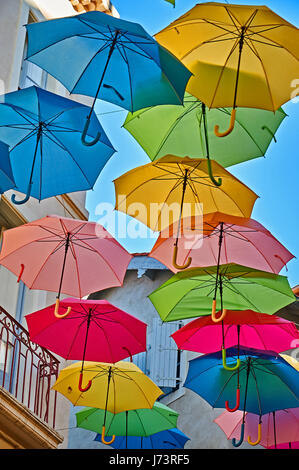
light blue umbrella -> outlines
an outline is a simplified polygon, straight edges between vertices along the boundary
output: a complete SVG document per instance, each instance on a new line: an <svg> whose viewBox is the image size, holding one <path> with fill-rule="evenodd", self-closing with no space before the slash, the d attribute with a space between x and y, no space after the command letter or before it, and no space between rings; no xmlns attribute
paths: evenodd
<svg viewBox="0 0 299 470"><path fill-rule="evenodd" d="M157 43L155 39L147 33L141 25L116 18L100 12L94 11L70 17L29 24L26 26L28 34L28 46L27 59L45 70L61 82L70 92L94 97L93 104L87 118L81 140L87 145L93 145L97 140L87 142L86 136L91 114L97 98L113 103L133 112L144 107L166 104L182 104L185 90L188 81L192 74L180 61L167 50Z"/></svg>
<svg viewBox="0 0 299 470"><path fill-rule="evenodd" d="M0 194L4 193L6 191L15 187L15 183L10 162L9 153L9 146L2 142L0 142Z"/></svg>
<svg viewBox="0 0 299 470"><path fill-rule="evenodd" d="M82 120L86 115L90 108L75 101L57 95L34 86L0 96L0 139L10 146L10 159L17 190L27 195L24 199L17 201L14 194L11 200L16 204L26 203L31 195L40 200L65 193L91 189L103 167L115 151L98 120L94 112L92 114L88 134L92 138L100 132L100 137L97 144L91 150L81 143Z"/></svg>
<svg viewBox="0 0 299 470"><path fill-rule="evenodd" d="M113 448L120 449L168 449L183 448L188 440L191 440L186 435L176 428L171 429L159 432L146 437L138 436L120 436L116 437L114 441L111 445ZM97 434L94 440L101 442L101 435Z"/></svg>

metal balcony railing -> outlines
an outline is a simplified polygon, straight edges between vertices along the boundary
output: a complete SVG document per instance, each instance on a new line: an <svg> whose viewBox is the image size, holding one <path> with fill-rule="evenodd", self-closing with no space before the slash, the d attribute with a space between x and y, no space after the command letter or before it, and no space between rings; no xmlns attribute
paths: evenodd
<svg viewBox="0 0 299 470"><path fill-rule="evenodd" d="M58 376L59 368L59 361L46 349L30 341L29 335L28 331L0 306L0 385L15 397L17 400L28 408L51 427L55 429L56 406L57 392L50 390Z"/></svg>

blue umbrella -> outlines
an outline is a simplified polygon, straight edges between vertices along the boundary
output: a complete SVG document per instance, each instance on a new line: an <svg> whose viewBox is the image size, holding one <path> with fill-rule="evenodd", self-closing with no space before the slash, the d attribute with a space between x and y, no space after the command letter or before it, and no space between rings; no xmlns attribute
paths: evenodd
<svg viewBox="0 0 299 470"><path fill-rule="evenodd" d="M4 143L5 142L0 142L0 194L4 193L6 191L15 187L15 183L10 162L9 153L9 146Z"/></svg>
<svg viewBox="0 0 299 470"><path fill-rule="evenodd" d="M267 413L279 410L299 407L299 373L291 365L275 352L242 347L238 348L234 347L227 349L227 366L233 365L239 357L240 366L237 370L231 371L223 367L221 351L204 355L190 361L188 373L184 386L194 391L208 402L214 408L226 408L230 413L239 409L243 410L243 424L241 430L241 437L238 443L233 440L233 444L236 448L242 443L244 436L245 415L247 411L261 416ZM229 407L232 400L238 401L233 409Z"/></svg>
<svg viewBox="0 0 299 470"><path fill-rule="evenodd" d="M167 50L157 43L155 39L147 33L141 25L116 18L100 12L94 11L70 17L29 24L26 26L28 34L28 46L27 59L45 70L61 82L72 93L76 93L94 97L93 104L87 118L82 136L82 140L85 145L93 145L97 140L86 142L86 136L91 114L97 98L116 104L132 112L145 107L164 104L182 104L185 90L188 81L192 74L182 63Z"/></svg>
<svg viewBox="0 0 299 470"><path fill-rule="evenodd" d="M34 86L0 96L0 139L10 146L10 159L17 190L27 195L24 199L17 201L14 194L11 200L16 204L26 203L31 195L40 200L65 193L91 189L103 167L115 151L98 120L94 112L91 116L89 134L92 138L100 132L100 138L96 146L92 149L88 149L81 144L82 120L90 108L75 101L57 95Z"/></svg>
<svg viewBox="0 0 299 470"><path fill-rule="evenodd" d="M137 436L128 436L127 438L124 436L120 436L116 437L113 443L112 447L118 449L168 449L183 448L188 440L191 440L186 435L176 428L163 431L151 435L147 437ZM101 442L101 435L97 434L94 440Z"/></svg>

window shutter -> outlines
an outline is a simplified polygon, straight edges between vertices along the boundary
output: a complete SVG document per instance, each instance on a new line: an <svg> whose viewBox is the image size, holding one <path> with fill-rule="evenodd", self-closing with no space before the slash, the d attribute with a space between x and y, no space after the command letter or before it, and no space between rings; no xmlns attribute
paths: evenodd
<svg viewBox="0 0 299 470"><path fill-rule="evenodd" d="M180 377L178 377L177 367L178 363L178 350L176 344L170 335L180 328L181 324L180 322L163 323L159 318L154 318L153 323L153 327L151 337L149 343L150 345L148 353L148 357L149 377L160 387L168 387L175 388Z"/></svg>

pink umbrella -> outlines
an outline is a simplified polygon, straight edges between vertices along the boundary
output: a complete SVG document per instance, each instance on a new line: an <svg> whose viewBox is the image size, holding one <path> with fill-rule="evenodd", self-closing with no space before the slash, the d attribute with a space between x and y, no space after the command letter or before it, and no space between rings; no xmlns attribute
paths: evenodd
<svg viewBox="0 0 299 470"><path fill-rule="evenodd" d="M55 308L55 314L59 316L58 311L60 294L62 293L81 298L86 295L99 290L122 285L125 273L132 256L99 224L75 219L60 217L54 215L43 218L3 232L3 242L0 257L0 263L11 271L31 289L37 289L58 292ZM64 314L69 314L69 310Z"/></svg>
<svg viewBox="0 0 299 470"><path fill-rule="evenodd" d="M295 348L299 346L299 332L294 323L279 317L262 313L258 313L250 310L242 311L242 316L239 311L235 311L227 310L226 315L221 323L214 323L210 316L202 316L188 323L171 335L179 349L205 353L210 353L218 351L222 348L228 348L234 346L239 345L262 350L270 350L278 353L284 351Z"/></svg>
<svg viewBox="0 0 299 470"><path fill-rule="evenodd" d="M84 360L90 361L114 363L130 356L132 361L132 355L142 352L146 350L146 333L147 325L141 321L114 306L105 300L80 300L73 298L69 298L60 301L60 310L66 312L70 306L72 311L65 317L57 318L53 315L53 305L25 316L31 340L66 359L82 360L79 388L83 392L90 388L91 382L84 388L82 387Z"/></svg>
<svg viewBox="0 0 299 470"><path fill-rule="evenodd" d="M255 445L259 444L267 448L277 448L281 444L285 444L289 447L288 443L299 441L299 408L293 408L272 412L261 416L250 413L245 413L245 428L244 437L251 445ZM243 412L239 410L233 413L225 411L213 421L224 431L228 439L239 439L243 418ZM252 439L256 439L255 443Z"/></svg>
<svg viewBox="0 0 299 470"><path fill-rule="evenodd" d="M198 217L183 218L179 232L180 236L177 238L178 230L178 225L174 224L161 232L159 237L151 251L150 256L158 260L174 272L178 271L173 262L173 247L177 240L178 256L178 266L189 262L188 267L202 267L234 263L256 269L278 274L281 270L294 256L262 225L253 219L237 217L216 212L207 215L202 218Z"/></svg>

